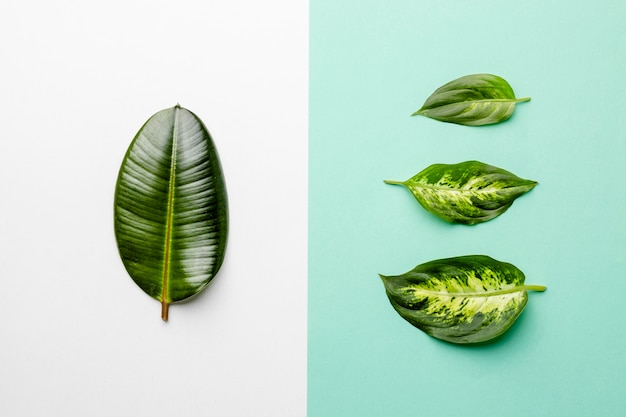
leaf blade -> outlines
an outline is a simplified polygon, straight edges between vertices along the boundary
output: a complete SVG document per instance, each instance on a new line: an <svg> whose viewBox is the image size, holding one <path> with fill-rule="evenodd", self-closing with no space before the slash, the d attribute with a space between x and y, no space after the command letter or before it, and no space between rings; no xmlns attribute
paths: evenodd
<svg viewBox="0 0 626 417"><path fill-rule="evenodd" d="M477 126L500 123L510 118L515 110L515 105L520 102L530 101L530 97L516 98L513 90L509 83L500 76L489 74L473 74L458 78L445 84L437 89L429 96L420 109L413 113L412 116L419 115L425 116L439 121L471 126Z"/></svg>
<svg viewBox="0 0 626 417"><path fill-rule="evenodd" d="M521 178L503 169L477 161L467 161L455 164L435 164L431 165L405 181L395 181L385 180L386 184L402 185L408 189L424 209L449 222L471 225L488 221L504 213L513 203L517 198L533 189L537 185L536 181Z"/></svg>
<svg viewBox="0 0 626 417"><path fill-rule="evenodd" d="M406 320L414 326L434 337L448 342L462 344L481 343L495 338L506 332L522 312L528 300L527 290L543 291L546 287L524 285L525 275L512 264L498 261L485 255L470 255L431 261L417 266L412 270L397 276L381 276L389 300L395 310Z"/></svg>
<svg viewBox="0 0 626 417"><path fill-rule="evenodd" d="M178 106L155 113L141 128L130 145L120 169L116 186L114 209L114 222L116 238L121 258L130 276L142 290L162 303L162 315L165 321L169 304L189 298L204 289L219 270L224 258L228 232L228 208L225 184L218 154L208 131L200 119L190 111Z"/></svg>

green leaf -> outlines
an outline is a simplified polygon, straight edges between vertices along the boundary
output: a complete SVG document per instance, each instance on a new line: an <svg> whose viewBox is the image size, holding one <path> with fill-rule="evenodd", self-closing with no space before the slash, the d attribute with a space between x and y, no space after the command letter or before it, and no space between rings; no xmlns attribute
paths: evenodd
<svg viewBox="0 0 626 417"><path fill-rule="evenodd" d="M509 83L499 76L488 74L475 74L462 77L452 81L437 89L425 102L421 108L411 115L422 115L440 121L473 126L493 124L502 122L510 118L514 111L516 103L530 101L529 97L517 99Z"/></svg>
<svg viewBox="0 0 626 417"><path fill-rule="evenodd" d="M436 338L446 341L460 344L481 343L497 337L502 334L513 324L524 308L528 299L527 290L545 291L546 287L535 285L524 285L525 276L518 268L511 264L498 261L485 255L472 255L432 261L419 265L407 273L396 276L381 276L387 295L394 309L406 320L419 329Z"/></svg>
<svg viewBox="0 0 626 417"><path fill-rule="evenodd" d="M169 304L189 298L205 288L218 271L224 258L228 231L228 214L226 188L218 155L210 135L203 123L195 114L177 105L154 114L141 128L130 145L120 169L115 192L114 213L114 228L120 256L129 275L144 292L162 303L162 319L167 321Z"/></svg>
<svg viewBox="0 0 626 417"><path fill-rule="evenodd" d="M477 161L467 161L456 164L434 164L404 182L398 181L385 180L385 183L405 186L425 209L443 219L452 222L467 224L474 224L488 221L500 215L510 207L516 198L534 188L537 182L520 178L505 170Z"/></svg>

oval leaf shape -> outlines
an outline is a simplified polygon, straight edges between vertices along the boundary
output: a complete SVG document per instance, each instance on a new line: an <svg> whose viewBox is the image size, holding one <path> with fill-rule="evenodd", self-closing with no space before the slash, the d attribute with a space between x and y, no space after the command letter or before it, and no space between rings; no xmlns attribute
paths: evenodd
<svg viewBox="0 0 626 417"><path fill-rule="evenodd" d="M407 273L396 276L381 276L387 295L394 309L408 322L431 336L448 342L460 344L481 343L498 337L508 329L522 312L528 300L527 290L545 291L546 287L534 285L524 285L525 275L512 264L498 261L488 256L480 255L469 255L432 261L419 265Z"/></svg>
<svg viewBox="0 0 626 417"><path fill-rule="evenodd" d="M130 145L120 169L115 192L114 211L114 229L120 256L129 275L144 292L162 303L162 319L167 321L169 304L189 298L204 289L219 270L225 255L228 230L228 213L226 187L217 151L208 130L195 114L177 105L154 114L141 128Z"/></svg>
<svg viewBox="0 0 626 417"><path fill-rule="evenodd" d="M516 103L529 101L530 97L516 98L513 90L507 81L498 76L490 74L474 74L459 78L448 83L437 89L425 102L421 108L411 115L422 115L440 121L472 126L488 125L502 122L510 118L514 111Z"/></svg>
<svg viewBox="0 0 626 417"><path fill-rule="evenodd" d="M425 209L446 221L472 225L490 220L505 212L513 203L516 198L534 188L538 182L521 178L505 170L477 161L467 161L456 164L433 164L406 181L397 181L385 180L385 183L405 186Z"/></svg>

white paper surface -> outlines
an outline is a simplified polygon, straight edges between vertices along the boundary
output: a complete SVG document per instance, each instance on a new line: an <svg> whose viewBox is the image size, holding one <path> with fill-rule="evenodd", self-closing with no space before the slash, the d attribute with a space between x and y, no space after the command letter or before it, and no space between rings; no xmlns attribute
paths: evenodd
<svg viewBox="0 0 626 417"><path fill-rule="evenodd" d="M308 7L307 1L129 1L83 2L66 0L55 2L36 1L4 2L0 7L0 131L0 289L0 415L7 416L300 416L306 413L307 145ZM118 256L113 233L112 203L117 172L133 135L152 114L178 103L194 112L205 122L218 148L227 183L230 211L230 235L226 258L221 271L205 291L189 303L172 305L168 324L160 320L160 304L143 293L129 278Z"/></svg>

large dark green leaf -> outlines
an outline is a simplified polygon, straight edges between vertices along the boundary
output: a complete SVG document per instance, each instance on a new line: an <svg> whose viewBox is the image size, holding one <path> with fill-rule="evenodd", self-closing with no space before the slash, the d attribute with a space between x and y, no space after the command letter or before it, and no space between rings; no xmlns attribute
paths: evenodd
<svg viewBox="0 0 626 417"><path fill-rule="evenodd" d="M514 111L516 103L527 101L531 98L516 98L513 90L507 81L498 76L489 74L475 74L462 77L452 81L437 89L413 115L421 115L441 121L465 125L475 126L499 123L510 118Z"/></svg>
<svg viewBox="0 0 626 417"><path fill-rule="evenodd" d="M456 164L434 164L404 182L386 180L385 183L405 186L425 209L447 221L468 224L475 224L490 220L498 216L508 209L518 197L534 188L537 182L530 180L523 179L503 169L488 165L478 161L468 161Z"/></svg>
<svg viewBox="0 0 626 417"><path fill-rule="evenodd" d="M407 273L396 276L381 276L389 299L393 307L404 319L433 337L454 343L464 344L485 342L504 333L520 315L528 300L527 290L544 291L546 287L535 285L524 285L525 275L512 264L498 261L485 255L471 255L432 261L419 265Z"/></svg>
<svg viewBox="0 0 626 417"><path fill-rule="evenodd" d="M169 304L189 298L205 288L218 271L224 258L228 228L228 214L226 188L218 155L210 135L203 123L195 114L177 105L154 114L138 132L127 151L119 172L115 194L114 213L115 234L120 255L128 273L141 289L162 303L162 318L167 321Z"/></svg>

